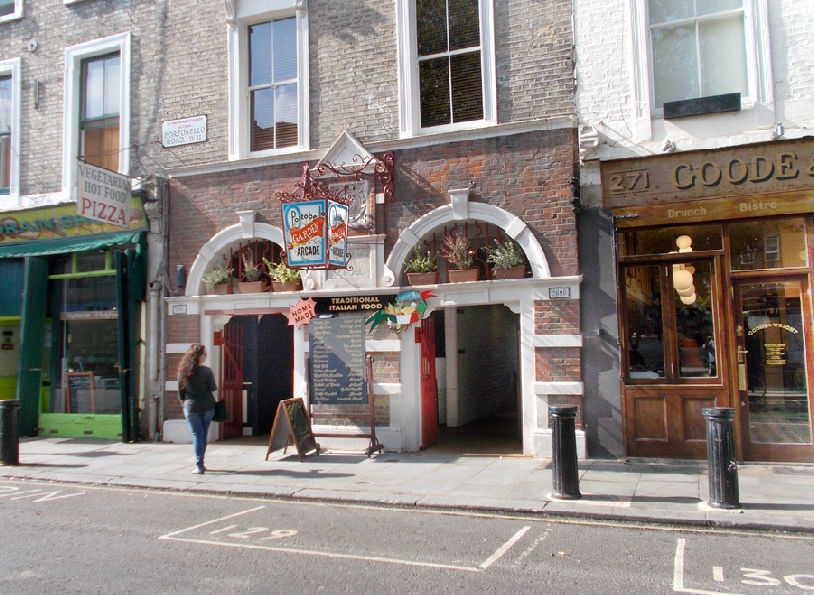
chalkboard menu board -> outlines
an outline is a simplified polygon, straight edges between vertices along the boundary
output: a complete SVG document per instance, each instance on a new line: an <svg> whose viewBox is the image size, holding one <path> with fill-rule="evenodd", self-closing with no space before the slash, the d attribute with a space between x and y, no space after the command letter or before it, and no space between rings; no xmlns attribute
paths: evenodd
<svg viewBox="0 0 814 595"><path fill-rule="evenodd" d="M365 316L344 316L333 318L312 318L309 323L310 343L310 405L333 404L368 404L366 380L365 351Z"/></svg>
<svg viewBox="0 0 814 595"><path fill-rule="evenodd" d="M93 413L95 408L94 397L95 385L93 372L68 372L66 383L66 412L71 413Z"/></svg>
<svg viewBox="0 0 814 595"><path fill-rule="evenodd" d="M315 449L319 455L320 445L315 441L310 422L303 400L298 398L280 401L273 424L265 460L267 461L270 453L281 448L287 449L288 445L294 443L300 459L307 453Z"/></svg>

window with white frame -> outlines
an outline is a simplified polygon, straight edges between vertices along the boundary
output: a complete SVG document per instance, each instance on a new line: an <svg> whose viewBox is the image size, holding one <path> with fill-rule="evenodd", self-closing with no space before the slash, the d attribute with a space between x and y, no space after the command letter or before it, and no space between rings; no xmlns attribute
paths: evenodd
<svg viewBox="0 0 814 595"><path fill-rule="evenodd" d="M9 196L18 195L19 149L19 132L20 67L20 59L14 59L0 62L0 195Z"/></svg>
<svg viewBox="0 0 814 595"><path fill-rule="evenodd" d="M96 40L65 48L65 96L63 136L63 193L70 198L76 198L77 168L78 160L127 175L129 171L130 147L130 33L125 33L102 39Z"/></svg>
<svg viewBox="0 0 814 595"><path fill-rule="evenodd" d="M483 126L496 123L496 92L494 58L494 20L492 0L398 0L401 121L401 135L411 136L417 134Z"/></svg>
<svg viewBox="0 0 814 595"><path fill-rule="evenodd" d="M0 22L22 18L23 8L23 0L0 0Z"/></svg>
<svg viewBox="0 0 814 595"><path fill-rule="evenodd" d="M308 43L307 14L303 5L292 0L272 0L268 2L242 2L237 4L234 26L229 27L232 77L238 84L230 84L230 160L294 152L308 149Z"/></svg>
<svg viewBox="0 0 814 595"><path fill-rule="evenodd" d="M654 100L654 107L659 108L668 102L729 93L740 93L744 98L749 96L748 49L751 39L749 35L746 0L649 0L649 22Z"/></svg>

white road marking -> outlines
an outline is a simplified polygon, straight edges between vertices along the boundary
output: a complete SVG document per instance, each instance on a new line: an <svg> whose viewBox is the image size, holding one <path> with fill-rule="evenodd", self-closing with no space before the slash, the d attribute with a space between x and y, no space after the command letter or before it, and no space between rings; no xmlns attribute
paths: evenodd
<svg viewBox="0 0 814 595"><path fill-rule="evenodd" d="M376 562L408 566L456 570L470 572L480 572L489 567L502 557L517 541L532 528L527 526L520 530L491 556L478 567L469 567L429 562L425 562L377 556L366 556L295 548L277 547L247 543L232 543L213 540L181 537L181 534L202 528L210 525L264 509L264 505L205 522L160 536L159 539L179 541L199 544L297 554L338 559L346 559L370 562ZM228 536L242 537L251 533L260 532L261 528L253 528L246 531L232 534ZM279 534L272 537L286 537L297 533L293 530L281 530L273 532ZM233 529L236 525L230 525L226 528L214 530L208 534L213 535Z"/></svg>
<svg viewBox="0 0 814 595"><path fill-rule="evenodd" d="M499 559L527 532L532 528L528 526L520 530L502 546L495 551L496 552L480 565L480 569L486 569Z"/></svg>
<svg viewBox="0 0 814 595"><path fill-rule="evenodd" d="M674 562L674 573L673 588L674 592L685 593L689 593L701 595L740 595L735 593L726 593L718 591L710 591L698 589L684 588L684 553L686 540L682 538L678 538Z"/></svg>
<svg viewBox="0 0 814 595"><path fill-rule="evenodd" d="M713 568L713 572L714 580L717 582L724 582L723 570L722 567L718 566L714 566Z"/></svg>
<svg viewBox="0 0 814 595"><path fill-rule="evenodd" d="M522 561L530 555L538 546L542 542L549 537L550 533L546 532L542 537L539 537L527 548L518 557L515 563L515 566L519 565Z"/></svg>

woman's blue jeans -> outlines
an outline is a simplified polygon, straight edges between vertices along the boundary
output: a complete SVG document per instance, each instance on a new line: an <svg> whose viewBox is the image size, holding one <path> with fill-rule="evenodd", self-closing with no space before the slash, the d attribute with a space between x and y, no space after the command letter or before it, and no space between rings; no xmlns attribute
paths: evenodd
<svg viewBox="0 0 814 595"><path fill-rule="evenodd" d="M197 467L203 467L207 441L208 430L214 416L214 409L203 413L189 413L185 411L185 416L191 431L193 448L195 454L196 464Z"/></svg>

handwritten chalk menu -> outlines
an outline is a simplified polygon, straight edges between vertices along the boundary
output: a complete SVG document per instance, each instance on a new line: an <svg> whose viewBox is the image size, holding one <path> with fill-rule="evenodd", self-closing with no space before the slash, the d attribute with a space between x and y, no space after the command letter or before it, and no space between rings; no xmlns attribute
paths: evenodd
<svg viewBox="0 0 814 595"><path fill-rule="evenodd" d="M95 408L95 385L93 372L67 372L66 401L66 412L71 413L93 413Z"/></svg>
<svg viewBox="0 0 814 595"><path fill-rule="evenodd" d="M311 405L326 404L367 404L368 400L366 381L365 350L365 329L364 316L344 316L333 318L315 318L310 320L310 401Z"/></svg>
<svg viewBox="0 0 814 595"><path fill-rule="evenodd" d="M286 452L288 445L292 444L296 447L300 462L304 455L313 450L319 455L320 445L315 441L309 418L301 398L280 401L273 424L265 460L268 460L270 453L281 448Z"/></svg>

